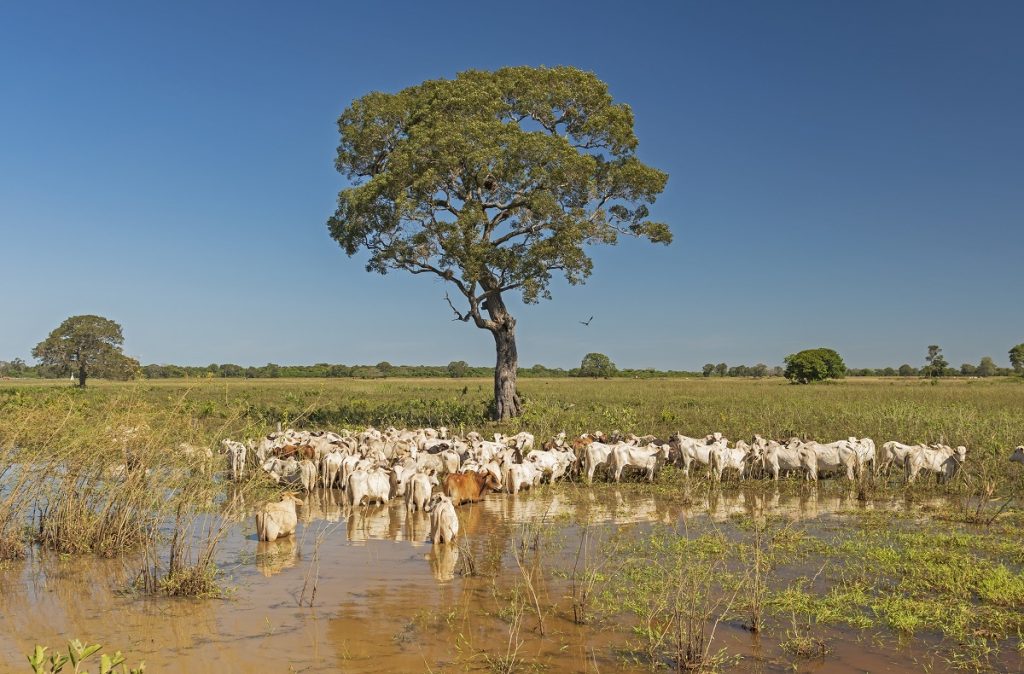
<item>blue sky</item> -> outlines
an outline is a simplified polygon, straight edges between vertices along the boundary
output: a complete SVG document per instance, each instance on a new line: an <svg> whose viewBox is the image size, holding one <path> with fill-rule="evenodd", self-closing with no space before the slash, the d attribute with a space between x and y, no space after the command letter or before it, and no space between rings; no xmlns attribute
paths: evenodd
<svg viewBox="0 0 1024 674"><path fill-rule="evenodd" d="M517 309L521 365L575 366L588 351L606 352L620 367L698 368L705 362L776 364L803 347L834 346L852 367L922 362L928 344L939 343L954 365L990 355L1005 365L1009 347L1024 340L1019 288L1024 275L1024 4L1017 2L811 2L471 3L40 2L3 4L0 16L0 359L23 356L67 315L97 312L124 325L127 352L146 362L410 363L493 362L493 342L487 333L451 320L441 285L423 277L369 275L329 238L325 223L345 182L333 169L337 115L354 99L373 90L391 91L470 68L568 64L595 71L635 113L640 159L669 173L669 185L652 212L673 227L675 242L666 248L634 243L594 250L595 272L586 287L553 286L554 301ZM596 315L589 329L576 323Z"/></svg>

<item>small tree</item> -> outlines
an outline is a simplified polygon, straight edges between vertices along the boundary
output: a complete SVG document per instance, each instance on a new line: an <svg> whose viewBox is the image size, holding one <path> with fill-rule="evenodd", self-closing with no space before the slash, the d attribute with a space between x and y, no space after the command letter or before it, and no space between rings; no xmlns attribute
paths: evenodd
<svg viewBox="0 0 1024 674"><path fill-rule="evenodd" d="M583 358L579 371L579 376L584 377L609 377L614 376L617 371L615 364L611 361L609 357L600 353L589 353Z"/></svg>
<svg viewBox="0 0 1024 674"><path fill-rule="evenodd" d="M727 364L725 362L717 364L714 368L715 375L725 377L728 371L728 367Z"/></svg>
<svg viewBox="0 0 1024 674"><path fill-rule="evenodd" d="M923 369L924 373L930 377L939 377L945 374L948 363L942 354L942 349L937 345L929 345L926 360L927 365Z"/></svg>
<svg viewBox="0 0 1024 674"><path fill-rule="evenodd" d="M826 348L819 348L806 350L785 357L786 369L783 376L795 383L805 384L810 382L843 377L847 371L842 359L836 351Z"/></svg>
<svg viewBox="0 0 1024 674"><path fill-rule="evenodd" d="M121 326L114 321L95 315L71 316L63 322L32 350L32 356L61 375L76 373L79 386L84 388L88 377L95 376L123 379L134 378L141 370L138 361L123 354L122 347L124 339Z"/></svg>
<svg viewBox="0 0 1024 674"><path fill-rule="evenodd" d="M1014 370L1019 374L1024 374L1024 342L1011 348L1009 352L1010 363Z"/></svg>
<svg viewBox="0 0 1024 674"><path fill-rule="evenodd" d="M918 370L912 366L908 364L902 364L898 369L898 375L902 377L906 377L915 376L918 374Z"/></svg>
<svg viewBox="0 0 1024 674"><path fill-rule="evenodd" d="M24 376L29 370L27 365L21 358L15 358L11 361L0 361L0 376L6 376L17 377Z"/></svg>
<svg viewBox="0 0 1024 674"><path fill-rule="evenodd" d="M989 377L997 375L999 369L991 357L986 356L982 358L975 371L978 377Z"/></svg>
<svg viewBox="0 0 1024 674"><path fill-rule="evenodd" d="M969 363L965 363L961 365L960 374L964 376L972 376L976 375L978 367L974 365Z"/></svg>
<svg viewBox="0 0 1024 674"><path fill-rule="evenodd" d="M715 370L715 365L710 363L703 365L702 373L704 377L711 377Z"/></svg>
<svg viewBox="0 0 1024 674"><path fill-rule="evenodd" d="M453 361L448 364L447 369L449 376L453 378L461 378L467 376L469 369L468 363L461 361Z"/></svg>

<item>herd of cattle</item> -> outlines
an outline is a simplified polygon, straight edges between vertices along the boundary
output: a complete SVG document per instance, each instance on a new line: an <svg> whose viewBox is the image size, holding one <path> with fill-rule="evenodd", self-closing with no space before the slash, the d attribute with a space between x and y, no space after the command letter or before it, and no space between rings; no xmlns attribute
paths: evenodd
<svg viewBox="0 0 1024 674"><path fill-rule="evenodd" d="M675 433L666 442L655 437L592 432L571 439L563 432L537 448L534 435L526 432L487 440L474 431L457 438L443 428L399 429L329 432L285 430L272 433L257 442L221 441L232 479L241 480L249 467L259 467L276 482L297 486L308 492L316 487L344 489L347 503L354 506L403 498L409 511L424 510L430 513L432 542L450 542L458 533L457 505L477 501L490 492L506 491L514 494L542 483L573 476L591 483L599 470L618 482L627 468L639 470L652 482L659 465L677 464L687 476L692 468L705 468L712 479L719 482L728 471L742 478L770 476L777 481L782 473L796 473L813 482L827 474L845 475L851 481L868 471L888 475L895 464L903 467L906 482L913 482L921 472L934 473L941 482L953 478L966 458L966 448L941 445L908 445L893 441L884 443L879 453L872 439L852 437L827 444L793 438L782 443L755 435L751 442L741 441L732 444L718 432L697 439ZM256 516L259 540L271 540L294 532L296 499L287 494L280 502L270 503ZM1024 464L1024 445L1016 448L1009 460Z"/></svg>

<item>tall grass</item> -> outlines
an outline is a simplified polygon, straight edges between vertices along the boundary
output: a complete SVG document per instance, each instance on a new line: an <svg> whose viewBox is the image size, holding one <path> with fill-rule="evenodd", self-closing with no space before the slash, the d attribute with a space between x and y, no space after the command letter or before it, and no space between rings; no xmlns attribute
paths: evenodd
<svg viewBox="0 0 1024 674"><path fill-rule="evenodd" d="M995 498L1017 474L1006 460L1008 449L1024 440L1024 382L1018 379L952 380L935 384L918 379L847 380L826 385L792 386L780 380L691 379L638 380L525 379L520 383L527 410L523 417L501 425L486 421L486 411L492 388L488 379L347 380L204 380L115 383L101 382L84 391L57 384L16 382L0 387L0 557L19 556L30 541L61 552L109 555L171 539L176 522L194 532L195 515L212 507L223 491L202 459L176 450L180 443L216 449L220 439L258 437L276 424L312 428L373 426L447 426L456 432L529 430L542 439L563 430L571 434L598 429L667 436L675 431L695 436L718 430L733 438L798 436L831 441L852 435L907 442L942 442L970 447L962 484L972 503ZM222 469L219 457L212 468Z"/></svg>
<svg viewBox="0 0 1024 674"><path fill-rule="evenodd" d="M178 446L210 447L228 431L243 431L248 423L243 410L212 423L202 423L191 410L188 390L181 389L168 399L155 399L137 386L84 391L67 388L0 389L0 555L8 558L24 555L29 544L63 553L111 556L142 549L151 554L172 542L164 571L181 573L183 552L197 533L190 525L202 513L212 510L223 489L212 476L218 466L202 452L183 453ZM205 540L216 541L218 537L205 529ZM212 552L198 557L201 563L212 559Z"/></svg>

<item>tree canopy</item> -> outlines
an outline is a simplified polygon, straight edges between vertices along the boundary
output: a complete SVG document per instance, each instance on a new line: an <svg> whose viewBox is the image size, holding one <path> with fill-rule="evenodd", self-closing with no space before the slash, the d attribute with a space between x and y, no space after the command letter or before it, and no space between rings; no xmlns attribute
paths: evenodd
<svg viewBox="0 0 1024 674"><path fill-rule="evenodd" d="M584 377L611 377L616 374L617 368L607 355L599 353L588 353L583 359L579 371L579 376Z"/></svg>
<svg viewBox="0 0 1024 674"><path fill-rule="evenodd" d="M510 67L491 72L469 70L451 79L430 80L395 93L373 92L353 102L337 120L341 139L335 166L352 184L339 193L337 210L328 222L330 233L350 257L363 249L368 253L367 270L384 274L395 269L437 276L462 297L455 300L445 296L456 318L492 332L496 343L495 394L498 419L520 413L515 384L517 358L514 335L515 321L508 312L502 294L514 291L528 304L550 297L549 286L554 274L560 274L572 285L583 283L594 267L586 248L592 244L615 244L622 234L668 244L672 237L667 225L649 219L648 205L665 189L667 175L640 162L635 155L637 144L630 106L614 102L605 83L589 72L570 67Z"/></svg>
<svg viewBox="0 0 1024 674"><path fill-rule="evenodd" d="M949 365L942 353L942 349L937 345L929 345L926 357L926 365L922 370L922 374L931 377L937 377L944 376Z"/></svg>
<svg viewBox="0 0 1024 674"><path fill-rule="evenodd" d="M131 379L141 370L138 361L123 354L122 347L124 339L121 326L112 320L94 315L71 316L64 321L33 349L32 355L44 364L53 368L60 374L76 373L80 387L85 387L88 376L96 376L115 379Z"/></svg>
<svg viewBox="0 0 1024 674"><path fill-rule="evenodd" d="M1009 352L1010 363L1016 373L1024 373L1024 342L1011 348Z"/></svg>
<svg viewBox="0 0 1024 674"><path fill-rule="evenodd" d="M826 348L818 348L801 351L790 355L785 358L786 368L784 373L785 377L795 383L807 384L811 382L843 377L846 372L846 367L841 357L836 351Z"/></svg>
<svg viewBox="0 0 1024 674"><path fill-rule="evenodd" d="M470 371L470 367L466 361L461 360L459 361L453 361L448 364L447 369L448 375L453 378L460 378L468 376Z"/></svg>

